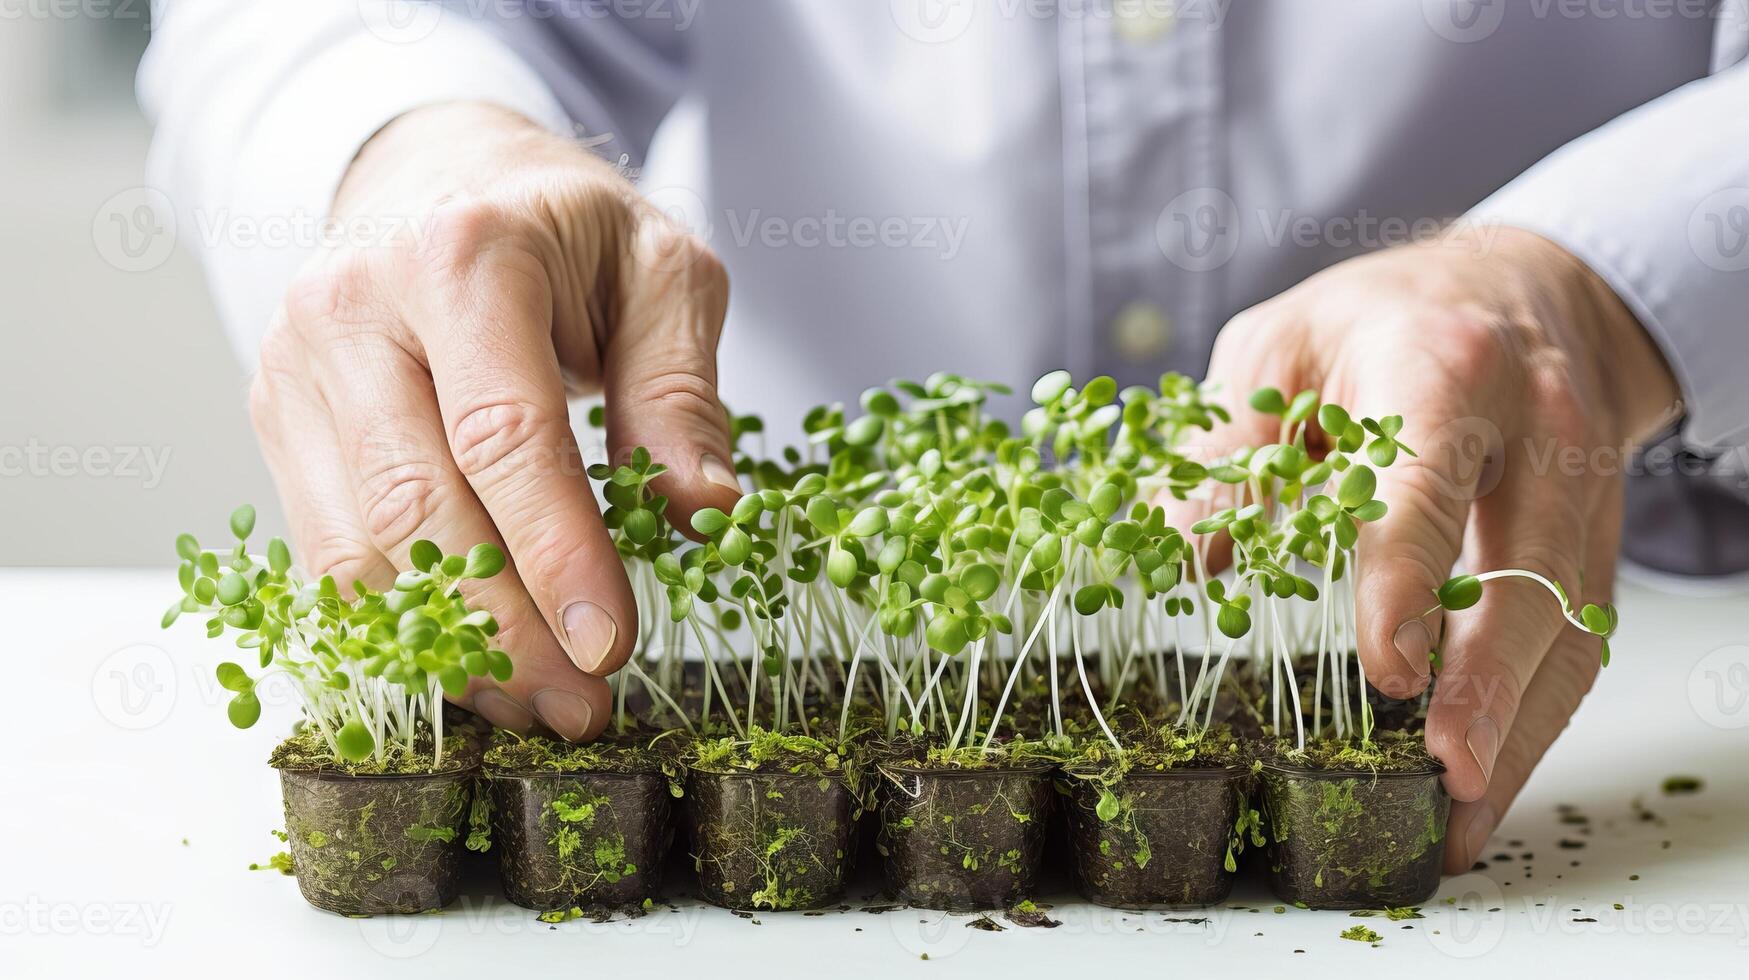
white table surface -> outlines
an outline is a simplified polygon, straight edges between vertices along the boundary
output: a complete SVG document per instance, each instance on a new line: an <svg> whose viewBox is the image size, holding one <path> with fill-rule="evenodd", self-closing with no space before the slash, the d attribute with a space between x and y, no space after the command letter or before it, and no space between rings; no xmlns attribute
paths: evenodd
<svg viewBox="0 0 1749 980"><path fill-rule="evenodd" d="M1614 662L1488 848L1535 855L1448 880L1417 922L1399 923L1276 907L1262 882L1242 881L1227 907L1196 912L1121 913L1054 898L1059 929L967 929L968 916L908 910L836 912L824 915L762 914L754 921L690 903L631 920L549 926L504 901L487 880L441 915L351 921L308 908L289 877L244 869L280 849L278 781L263 761L294 707L268 690L264 722L246 733L229 728L212 671L229 646L205 641L197 624L162 633L155 625L175 588L171 572L0 569L0 613L6 623L7 732L0 759L0 977L525 977L622 969L659 977L843 976L1035 974L1036 968L1097 969L1120 966L1159 975L1290 969L1412 977L1749 975L1749 624L1744 594L1683 598L1628 586ZM1556 818L1559 804L1575 806L1593 821L1584 850L1562 850L1557 842L1578 836ZM1702 776L1706 789L1693 796L1663 797L1660 783L1674 773ZM1337 938L1357 922L1383 934L1378 947ZM1640 819L1636 798L1658 818Z"/></svg>

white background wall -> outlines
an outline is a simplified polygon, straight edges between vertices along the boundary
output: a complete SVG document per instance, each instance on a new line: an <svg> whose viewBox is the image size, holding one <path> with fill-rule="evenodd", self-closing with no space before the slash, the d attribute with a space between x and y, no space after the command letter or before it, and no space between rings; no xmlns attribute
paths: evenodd
<svg viewBox="0 0 1749 980"><path fill-rule="evenodd" d="M248 500L261 508L264 530L283 526L246 417L246 374L227 347L194 258L181 246L157 269L128 273L108 260L122 243L115 217L132 218L131 190L140 186L149 131L133 99L133 70L147 33L144 2L125 5L88 4L84 17L56 17L53 4L0 5L0 565L167 565L178 530L217 536L231 507ZM155 478L147 459L162 467Z"/></svg>

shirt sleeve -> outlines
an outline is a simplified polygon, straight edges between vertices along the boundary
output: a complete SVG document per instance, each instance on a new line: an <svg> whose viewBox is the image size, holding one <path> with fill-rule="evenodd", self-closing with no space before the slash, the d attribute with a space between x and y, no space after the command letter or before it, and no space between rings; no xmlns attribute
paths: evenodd
<svg viewBox="0 0 1749 980"><path fill-rule="evenodd" d="M1567 144L1475 207L1472 220L1526 228L1560 244L1602 276L1640 320L1662 350L1680 386L1688 413L1680 434L1687 447L1710 456L1737 456L1749 445L1749 389L1740 374L1749 361L1749 334L1742 322L1749 305L1749 66L1740 64L1670 92ZM1738 495L1749 496L1736 480Z"/></svg>
<svg viewBox="0 0 1749 980"><path fill-rule="evenodd" d="M390 0L171 0L156 7L152 42L140 67L138 89L143 107L156 128L147 164L147 183L166 199L178 240L202 259L219 311L241 359L252 364L259 341L290 279L334 229L324 225L335 189L360 146L387 122L418 106L463 99L491 102L520 113L557 132L572 134L573 122L539 73L484 26L432 4Z"/></svg>

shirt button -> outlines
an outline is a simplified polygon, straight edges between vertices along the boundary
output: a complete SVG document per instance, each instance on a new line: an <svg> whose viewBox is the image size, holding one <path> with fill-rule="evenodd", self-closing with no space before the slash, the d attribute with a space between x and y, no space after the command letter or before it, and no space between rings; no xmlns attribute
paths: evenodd
<svg viewBox="0 0 1749 980"><path fill-rule="evenodd" d="M1163 311L1153 304L1145 302L1134 302L1125 307L1116 317L1111 326L1113 343L1118 353L1127 359L1140 360L1157 357L1166 352L1172 341L1172 323Z"/></svg>
<svg viewBox="0 0 1749 980"><path fill-rule="evenodd" d="M1139 44L1154 41L1169 31L1175 23L1171 0L1113 0L1113 12L1116 18L1118 33L1127 40Z"/></svg>

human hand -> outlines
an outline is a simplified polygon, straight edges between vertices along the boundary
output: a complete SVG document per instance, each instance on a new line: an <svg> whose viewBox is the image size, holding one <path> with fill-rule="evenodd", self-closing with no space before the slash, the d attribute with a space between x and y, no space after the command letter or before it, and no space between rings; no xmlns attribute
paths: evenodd
<svg viewBox="0 0 1749 980"><path fill-rule="evenodd" d="M1575 604L1609 602L1623 513L1622 453L1669 421L1679 394L1670 371L1647 333L1608 286L1577 259L1546 239L1515 229L1466 229L1435 243L1400 247L1343 262L1231 320L1217 339L1208 376L1231 401L1265 385L1289 393L1311 387L1359 417L1401 414L1407 422L1398 439L1419 452L1379 471L1377 497L1389 506L1387 518L1361 531L1357 586L1359 653L1371 684L1392 697L1414 697L1428 686L1431 648L1440 647L1442 665L1427 717L1427 749L1447 767L1443 782L1455 801L1445 850L1447 871L1467 871L1531 772L1587 692L1599 669L1599 639L1566 626L1556 603L1534 585L1490 589L1475 611L1444 624L1433 596L1462 551L1478 570L1512 567L1535 571L1566 586ZM1210 457L1275 440L1277 421L1239 404L1232 422L1215 430L1198 450ZM1186 527L1203 515L1198 503L1163 500L1176 527Z"/></svg>
<svg viewBox="0 0 1749 980"><path fill-rule="evenodd" d="M656 487L670 498L669 518L682 529L699 507L732 507L738 496L727 419L717 398L715 352L727 304L727 276L708 248L651 208L615 170L583 148L511 113L483 105L449 104L411 111L377 133L354 161L335 200L336 219L403 227L385 241L327 249L299 273L264 340L250 408L298 547L312 572L386 588L420 537L456 552L482 540L502 544L512 563L503 574L468 591L471 604L492 611L503 628L497 642L514 658L514 677L503 686L477 679L460 701L499 726L525 731L537 719L566 739L592 739L609 720L608 675L624 664L637 639L634 597L599 513L567 415L567 390L605 389L609 449L618 458L641 444L669 468Z"/></svg>

